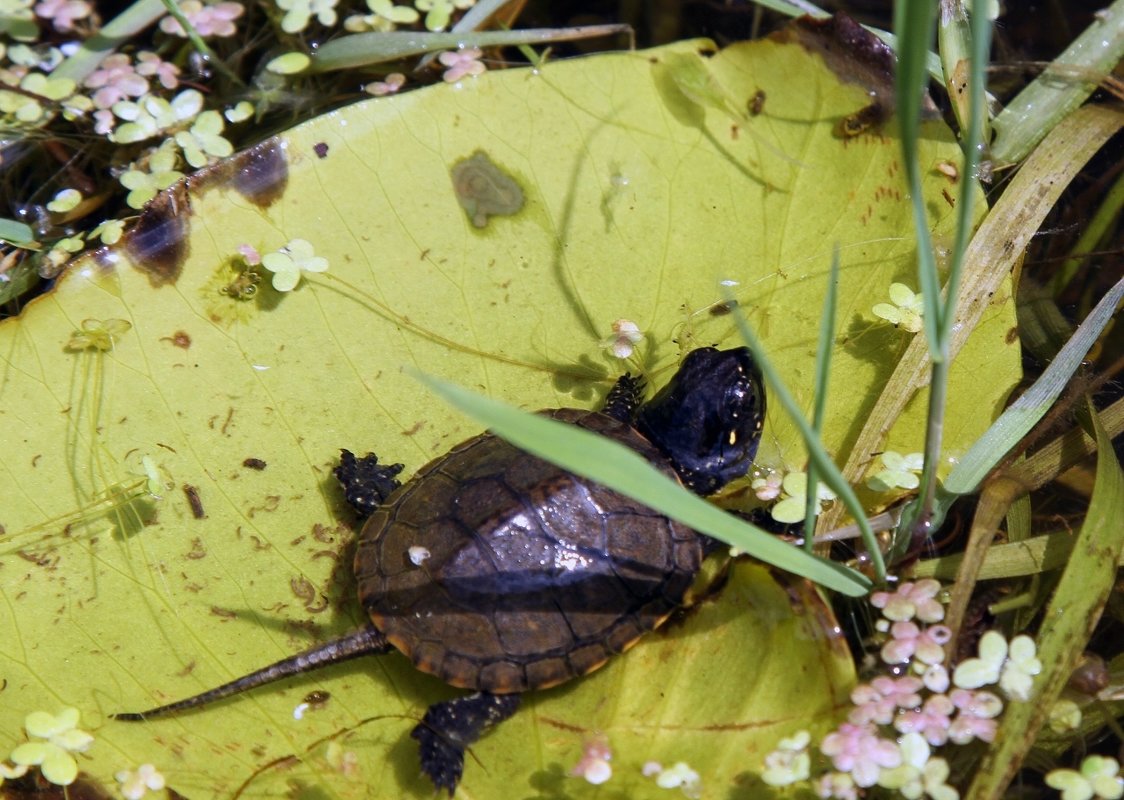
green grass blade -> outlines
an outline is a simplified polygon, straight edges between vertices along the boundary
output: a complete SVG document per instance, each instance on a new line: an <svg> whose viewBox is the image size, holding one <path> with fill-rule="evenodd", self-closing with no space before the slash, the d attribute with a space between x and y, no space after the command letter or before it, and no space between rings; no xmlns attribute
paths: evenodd
<svg viewBox="0 0 1124 800"><path fill-rule="evenodd" d="M769 386L774 401L779 401L800 432L808 452L810 463L815 464L823 482L834 491L854 518L860 530L878 581L883 581L886 575L884 559L861 503L835 463L828 454L785 385L782 378L771 362L759 341L742 314L735 307L733 315L743 339L750 348ZM726 300L732 305L734 300L728 295ZM809 492L813 492L815 488L809 485Z"/></svg>
<svg viewBox="0 0 1124 800"><path fill-rule="evenodd" d="M833 248L832 263L825 295L817 348L812 429L817 439L821 438L827 403L827 391L829 383L831 356L835 340L836 315L840 258L840 249L837 242ZM804 546L810 551L814 546L815 523L820 508L817 490L820 472L814 463L810 463L808 469L808 490L806 494L804 529Z"/></svg>
<svg viewBox="0 0 1124 800"><path fill-rule="evenodd" d="M866 577L844 566L804 552L748 524L689 492L676 482L656 470L641 456L621 444L577 427L516 409L502 402L428 375L420 374L419 378L433 391L454 406L517 446L554 464L612 488L682 523L730 544L759 559L849 596L861 596L869 590L870 582Z"/></svg>
<svg viewBox="0 0 1124 800"><path fill-rule="evenodd" d="M1013 403L1004 412L974 444L967 454L962 457L943 484L942 494L949 497L974 492L989 472L1018 442L1049 409L1067 385L1088 351L1113 316L1117 305L1124 296L1124 279L1120 279L1100 301L1034 384Z"/></svg>
<svg viewBox="0 0 1124 800"><path fill-rule="evenodd" d="M1084 102L1097 87L1099 76L1108 76L1124 55L1124 0L1117 0L1108 7L1098 12L1089 27L1033 81L1011 100L992 123L996 133L991 152L993 161L999 166L1020 162L1063 119Z"/></svg>
<svg viewBox="0 0 1124 800"><path fill-rule="evenodd" d="M606 35L632 32L628 25L597 25L555 29L526 29L503 31L457 32L433 33L402 31L360 33L341 37L328 42L311 54L311 72L322 72L357 67L386 62L434 51L473 46L478 47L513 46L521 44L536 44L583 39Z"/></svg>
<svg viewBox="0 0 1124 800"><path fill-rule="evenodd" d="M940 287L921 185L920 166L918 160L918 146L923 98L927 89L928 77L924 56L933 37L935 17L933 3L896 0L894 17L898 64L895 80L895 87L906 181L912 204L917 245L919 283L924 302L923 321L931 357L935 362L944 358L938 348L943 315L940 302Z"/></svg>
<svg viewBox="0 0 1124 800"><path fill-rule="evenodd" d="M917 160L920 113L920 94L924 89L924 78L917 54L908 49L898 55L909 60L908 75L898 77L899 106L904 104L903 96L911 99L910 108L901 108L903 153L913 204L919 256L919 281L923 291L925 332L932 362L924 466L918 500L905 509L891 553L900 556L917 537L939 522L942 513L936 508L937 470L942 443L946 410L951 347L960 282L973 220L976 177L981 154L979 148L986 114L984 82L991 32L985 0L973 0L970 28L952 18L941 27L956 30L958 35L946 35L955 50L947 67L946 86L953 87L967 128L962 130L963 165L960 171L960 195L957 201L957 223L943 299L940 292L940 278L929 238L928 221L920 196L920 165ZM905 18L901 23L914 48L921 46L931 34L931 19L921 3L912 3L907 11L900 3L897 9ZM950 3L957 16L964 14L963 4L956 0ZM969 59L965 70L964 55Z"/></svg>
<svg viewBox="0 0 1124 800"><path fill-rule="evenodd" d="M939 351L948 353L948 343L954 319L966 249L973 227L972 223L976 196L975 188L980 163L987 112L985 101L986 84L985 79L991 40L991 22L986 10L987 0L974 0L970 24L970 58L967 78L966 119L961 121L964 164L960 171L960 189L956 204L957 222L941 316ZM934 282L939 282L939 276L934 275Z"/></svg>

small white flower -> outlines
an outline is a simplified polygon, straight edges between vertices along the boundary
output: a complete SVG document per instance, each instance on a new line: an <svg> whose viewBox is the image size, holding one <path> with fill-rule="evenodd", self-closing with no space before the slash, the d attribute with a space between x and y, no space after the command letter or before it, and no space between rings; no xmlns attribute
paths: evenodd
<svg viewBox="0 0 1124 800"><path fill-rule="evenodd" d="M765 784L773 786L784 786L805 780L809 777L811 760L807 748L810 741L810 734L806 731L800 731L794 737L782 739L775 750L768 754L765 759L765 768L760 775Z"/></svg>
<svg viewBox="0 0 1124 800"><path fill-rule="evenodd" d="M570 771L571 776L584 778L590 784L599 785L608 781L612 776L612 769L609 762L613 756L606 737L597 736L584 743L582 757L579 761Z"/></svg>
<svg viewBox="0 0 1124 800"><path fill-rule="evenodd" d="M267 253L262 256L261 265L273 272L272 285L278 292L291 292L299 283L302 272L325 272L329 266L327 259L315 255L313 245L305 239L293 239L278 251Z"/></svg>
<svg viewBox="0 0 1124 800"><path fill-rule="evenodd" d="M1003 635L997 631L992 630L984 633L979 642L979 657L967 659L956 666L953 675L953 683L960 688L973 689L998 682L1002 668L1007 656L1008 644Z"/></svg>
<svg viewBox="0 0 1124 800"><path fill-rule="evenodd" d="M42 741L30 741L15 748L10 755L11 761L20 766L39 766L43 777L53 784L65 786L74 782L78 773L77 763L72 754L87 751L95 739L90 733L77 728L81 713L75 708L67 708L55 716L42 711L33 712L27 715L24 726L28 736Z"/></svg>
<svg viewBox="0 0 1124 800"><path fill-rule="evenodd" d="M51 201L46 204L46 208L50 211L57 213L64 213L74 209L84 199L80 191L71 188L67 188L58 192Z"/></svg>
<svg viewBox="0 0 1124 800"><path fill-rule="evenodd" d="M162 790L165 786L165 777L151 764L141 764L135 772L123 770L116 773L115 778L121 785L121 794L128 800L141 800L148 790L157 791Z"/></svg>
<svg viewBox="0 0 1124 800"><path fill-rule="evenodd" d="M912 333L918 333L922 328L923 297L921 293L915 293L906 285L899 283L891 283L889 290L889 296L893 304L879 303L873 306L872 311L875 315L890 322L896 326L904 329Z"/></svg>
<svg viewBox="0 0 1124 800"><path fill-rule="evenodd" d="M663 789L679 788L687 798L698 798L701 793L701 780L699 774L684 762L678 762L671 767L663 770L656 776L656 785Z"/></svg>
<svg viewBox="0 0 1124 800"><path fill-rule="evenodd" d="M790 472L782 479L782 485L785 496L776 504L772 508L770 513L775 521L789 524L799 522L805 519L807 488L807 474L803 472ZM821 482L817 488L817 498L821 503L835 498L835 494Z"/></svg>
<svg viewBox="0 0 1124 800"><path fill-rule="evenodd" d="M1042 664L1036 656L1036 644L1030 636L1020 635L1014 638L1009 645L1008 656L999 679L999 685L1010 698L1025 701L1029 701L1034 677L1042 671Z"/></svg>
<svg viewBox="0 0 1124 800"><path fill-rule="evenodd" d="M1080 727L1083 715L1079 706L1073 700L1063 699L1056 702L1050 710L1047 723L1052 731L1058 734L1070 734L1076 732Z"/></svg>
<svg viewBox="0 0 1124 800"><path fill-rule="evenodd" d="M1119 763L1114 758L1092 755L1084 758L1079 771L1064 769L1053 770L1044 777L1046 784L1061 791L1061 800L1118 800L1124 796L1124 780L1121 776Z"/></svg>
<svg viewBox="0 0 1124 800"><path fill-rule="evenodd" d="M783 475L778 472L770 472L762 477L755 477L751 483L751 487L754 491L756 497L763 501L769 501L778 498L782 491L782 487Z"/></svg>
<svg viewBox="0 0 1124 800"><path fill-rule="evenodd" d="M881 454L883 469L868 479L866 484L875 491L886 492L898 488L910 490L919 487L919 480L918 473L923 469L924 457L922 453L911 453L904 456L896 451L886 451Z"/></svg>
<svg viewBox="0 0 1124 800"><path fill-rule="evenodd" d="M634 346L643 340L645 336L639 329L636 323L627 319L618 319L611 324L612 334L601 342L601 346L610 351L615 357L623 359L631 356L634 351Z"/></svg>

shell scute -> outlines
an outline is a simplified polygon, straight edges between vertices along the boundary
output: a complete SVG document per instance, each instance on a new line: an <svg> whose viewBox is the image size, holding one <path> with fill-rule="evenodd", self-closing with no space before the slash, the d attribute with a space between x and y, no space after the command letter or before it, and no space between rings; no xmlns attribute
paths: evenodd
<svg viewBox="0 0 1124 800"><path fill-rule="evenodd" d="M572 475L489 434L484 433L427 465L367 522L355 559L360 595L376 627L421 670L435 674L452 685L503 693L551 686L595 669L660 623L682 599L701 561L702 545L696 533L600 485ZM561 409L543 413L623 442L673 477L675 471L648 441L628 425L601 413ZM409 555L420 548L428 555L418 564Z"/></svg>

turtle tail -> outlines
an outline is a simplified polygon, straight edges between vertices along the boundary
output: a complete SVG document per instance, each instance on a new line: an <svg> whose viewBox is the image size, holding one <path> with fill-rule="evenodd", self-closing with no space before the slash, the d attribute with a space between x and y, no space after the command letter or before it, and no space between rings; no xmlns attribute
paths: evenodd
<svg viewBox="0 0 1124 800"><path fill-rule="evenodd" d="M199 707L250 689L304 672L365 655L381 654L389 651L391 646L381 632L369 625L344 636L316 646L220 686L191 697L141 712L128 712L113 714L113 718L124 721L140 721L175 714L182 711Z"/></svg>

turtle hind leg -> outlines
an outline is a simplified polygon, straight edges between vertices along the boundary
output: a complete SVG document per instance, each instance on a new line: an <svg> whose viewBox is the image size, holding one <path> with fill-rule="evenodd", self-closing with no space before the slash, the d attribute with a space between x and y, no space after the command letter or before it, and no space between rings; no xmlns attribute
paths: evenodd
<svg viewBox="0 0 1124 800"><path fill-rule="evenodd" d="M421 723L412 730L411 737L418 741L422 771L429 777L438 790L445 789L452 797L463 772L465 750L493 727L515 714L520 701L520 694L497 695L485 692L478 693L435 704L429 707Z"/></svg>
<svg viewBox="0 0 1124 800"><path fill-rule="evenodd" d="M401 485L395 476L403 469L403 464L380 465L376 456L371 452L360 459L344 448L341 452L340 463L333 471L344 491L345 498L360 515L367 517L382 504L391 493Z"/></svg>

